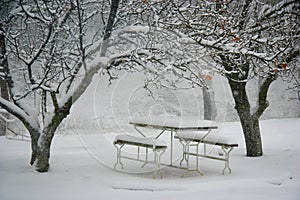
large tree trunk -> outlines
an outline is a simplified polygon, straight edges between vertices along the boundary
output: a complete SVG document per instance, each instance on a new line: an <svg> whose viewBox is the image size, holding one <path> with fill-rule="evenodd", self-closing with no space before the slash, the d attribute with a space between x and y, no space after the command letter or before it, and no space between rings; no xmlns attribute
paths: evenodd
<svg viewBox="0 0 300 200"><path fill-rule="evenodd" d="M28 129L30 133L31 139L31 152L32 150L30 163L32 166L35 162L37 158L39 151L38 140L39 142L40 133L37 131L33 129Z"/></svg>
<svg viewBox="0 0 300 200"><path fill-rule="evenodd" d="M262 156L263 154L262 142L260 130L259 119L269 104L267 100L267 94L270 86L273 81L276 80L276 74L269 74L268 78L265 78L259 88L258 105L255 111L251 114L250 104L248 98L246 90L246 82L241 82L233 80L229 78L228 79L231 89L235 103L235 109L236 109L240 119L245 139L247 154L247 156L252 157Z"/></svg>
<svg viewBox="0 0 300 200"><path fill-rule="evenodd" d="M55 108L55 114L52 119L50 123L44 128L43 132L40 137L38 143L38 152L37 157L36 170L39 172L48 172L50 164L49 165L50 156L51 144L55 133L58 127L65 118L69 115L72 104L72 98L69 98L69 99L62 108L58 107L57 100L55 94L56 93L51 93L51 97L53 101Z"/></svg>
<svg viewBox="0 0 300 200"><path fill-rule="evenodd" d="M262 156L263 154L262 140L260 130L259 119L260 117L268 106L267 95L269 88L271 84L276 78L276 73L269 73L267 77L263 80L259 88L257 108L251 113L251 109L247 94L246 87L248 80L249 76L250 64L247 60L247 57L240 55L240 59L244 61L242 65L237 64L236 62L229 57L223 55L219 55L222 59L224 67L228 71L232 71L235 73L226 74L231 90L235 103L235 108L237 112L240 119L244 135L245 141L246 146L247 156L251 157L255 157ZM235 72L238 68L239 73Z"/></svg>
<svg viewBox="0 0 300 200"><path fill-rule="evenodd" d="M52 127L47 127L44 131L40 139L39 144L39 152L37 158L36 170L39 172L47 172L49 168L50 153L52 140L54 136L55 131L57 128L57 126L56 125L52 125Z"/></svg>
<svg viewBox="0 0 300 200"><path fill-rule="evenodd" d="M250 109L250 104L247 96L246 89L246 83L244 82L240 82L234 81L229 79L229 82L235 103L235 109L236 109L241 122L242 127L245 139L246 146L247 156L252 157L262 156L263 154L262 143L258 118L254 117L251 116Z"/></svg>
<svg viewBox="0 0 300 200"><path fill-rule="evenodd" d="M238 111L240 118L241 123L244 135L246 147L247 156L250 157L255 157L262 156L263 154L263 149L261 135L260 131L259 120L251 117L248 115L251 113L245 113L241 114L242 110ZM247 117L243 117L245 116L249 116L249 118Z"/></svg>

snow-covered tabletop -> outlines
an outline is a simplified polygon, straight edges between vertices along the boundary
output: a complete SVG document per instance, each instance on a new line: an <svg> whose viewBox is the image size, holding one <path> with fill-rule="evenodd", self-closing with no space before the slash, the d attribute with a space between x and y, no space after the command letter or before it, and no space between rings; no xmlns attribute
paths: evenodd
<svg viewBox="0 0 300 200"><path fill-rule="evenodd" d="M193 130L213 129L217 129L218 127L216 122L207 120L203 120L194 118L178 118L174 117L164 118L156 117L151 119L147 118L135 118L130 120L130 124L135 125L133 126L149 127L163 129L168 129L179 130L177 129L184 130Z"/></svg>

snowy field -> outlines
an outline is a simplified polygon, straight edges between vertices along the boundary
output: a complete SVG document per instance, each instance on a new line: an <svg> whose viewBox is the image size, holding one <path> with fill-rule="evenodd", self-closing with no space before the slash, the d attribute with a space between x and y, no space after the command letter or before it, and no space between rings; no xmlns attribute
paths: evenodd
<svg viewBox="0 0 300 200"><path fill-rule="evenodd" d="M56 135L53 142L51 158L51 166L49 172L42 174L38 173L28 164L30 155L30 142L9 140L4 137L0 137L0 200L33 200L37 199L50 200L70 199L74 200L85 199L123 199L127 200L144 199L158 200L195 199L246 199L295 200L300 199L300 142L299 138L300 118L295 119L281 119L261 121L261 125L264 147L264 156L259 158L245 158L245 148L239 123L235 122L225 123L223 131L227 135L237 138L240 146L233 150L231 158L232 174L222 175L223 162L204 159L200 160L201 168L204 173L203 177L196 173L191 173L181 178L183 170L163 168L164 179L153 179L150 171L154 167L150 165L142 170L139 163L131 161L124 161L126 172L114 171L112 167L116 159L116 152L112 144L113 139L116 134L101 134L94 130L69 130Z"/></svg>

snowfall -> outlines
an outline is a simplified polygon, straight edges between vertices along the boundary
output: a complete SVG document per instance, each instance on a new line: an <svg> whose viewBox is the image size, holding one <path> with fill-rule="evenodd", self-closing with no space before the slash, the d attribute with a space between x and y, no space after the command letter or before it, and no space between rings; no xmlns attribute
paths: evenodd
<svg viewBox="0 0 300 200"><path fill-rule="evenodd" d="M63 128L59 128L53 140L51 149L50 168L48 173L36 173L34 166L29 165L31 151L29 142L20 138L1 136L0 141L0 200L64 200L101 199L105 200L116 199L133 200L137 199L150 200L218 199L293 200L300 199L300 141L299 137L300 123L300 118L268 119L264 118L260 121L264 153L262 157L251 158L246 156L246 150L241 127L239 121L229 122L218 122L219 135L234 138L240 145L231 152L230 160L231 174L227 172L223 176L224 161L199 158L199 164L204 176L196 172L185 173L185 170L166 167L162 167L163 178L153 179L154 165L148 164L143 168L141 162L123 159L124 169L113 169L116 162L116 149L113 145L114 138L118 135L127 133L138 134L128 123L128 115L132 110L143 113L153 109L152 114L159 115L170 112L176 115L179 111L174 109L178 104L183 113L187 111L192 116L197 115L196 111L201 110L201 106L195 110L194 106L199 100L197 94L176 96L175 92L164 92L164 95L158 95L160 100L153 104L148 104L143 92L140 94L141 83L137 83L137 78L127 77L119 79L116 85L109 89L112 93L100 93L106 89L97 86L104 85L96 81L74 107ZM299 116L299 106L293 106L280 96L276 98L270 98L277 102L270 102L270 106L265 114L270 118L277 116L281 118L292 110ZM170 132L166 132L159 138L168 142L168 148L162 157L162 162L166 163L170 162ZM181 158L182 148L177 139L174 139L173 161L177 166ZM122 152L130 156L136 156L137 149L135 147L125 146ZM219 147L209 146L208 153L216 155L223 153ZM147 134L159 134L160 130L142 129ZM221 108L225 106L221 103L227 101L223 96L216 97L222 100L219 104ZM195 167L195 158L191 158L189 167ZM137 108L144 102L151 107L141 105L142 109ZM230 110L225 112L218 112L218 115L225 113L230 114ZM196 98L193 104L191 96ZM145 156L143 151L140 156ZM71 120L76 126L72 126ZM228 101L232 101L229 97Z"/></svg>
<svg viewBox="0 0 300 200"><path fill-rule="evenodd" d="M229 137L234 137L238 140L239 146L233 150L230 164L233 172L222 174L224 162L205 159L199 159L203 176L195 172L189 173L182 177L184 170L171 168L162 168L164 179L153 179L152 171L156 167L149 165L141 169L141 163L134 161L124 160L124 171L114 170L113 166L116 160L116 150L112 144L114 137L118 134L98 134L97 131L87 134L85 130L73 130L75 134L69 132L57 134L53 142L51 157L51 166L49 172L41 174L35 171L33 167L28 164L30 153L30 143L25 141L10 140L5 137L0 137L0 200L20 199L24 200L41 199L47 200L72 199L127 199L131 200L138 199L161 199L165 200L201 198L210 199L278 199L293 200L300 199L300 142L299 137L300 119L277 119L260 121L263 135L264 151L264 156L256 158L245 157L245 149L240 124L236 122L224 123L223 130ZM173 145L178 148L178 152L174 152L179 161L179 146ZM163 160L167 160L168 152L163 155ZM127 152L135 150L128 147Z"/></svg>

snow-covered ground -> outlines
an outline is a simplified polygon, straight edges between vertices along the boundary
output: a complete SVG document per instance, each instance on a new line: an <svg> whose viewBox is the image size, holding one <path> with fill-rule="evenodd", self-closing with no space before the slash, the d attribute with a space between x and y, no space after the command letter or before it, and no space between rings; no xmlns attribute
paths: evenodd
<svg viewBox="0 0 300 200"><path fill-rule="evenodd" d="M124 161L126 173L113 170L112 167L116 159L115 155L116 151L112 144L115 134L103 134L89 130L69 130L58 135L54 138L51 157L51 167L49 173L39 174L28 163L30 155L30 146L29 142L9 140L4 137L0 137L0 200L7 200L17 199L24 200L30 200L41 199L46 200L75 199L126 199L130 200L139 199L163 200L186 199L250 199L293 200L300 199L300 142L299 138L300 118L294 119L282 119L261 121L261 125L264 145L264 156L259 158L251 158L245 157L245 148L239 123L235 122L226 123L223 128L224 134L234 137L239 141L239 147L233 150L231 158L232 174L222 175L223 162L204 159L200 160L201 168L204 173L203 177L196 173L191 173L181 178L183 170L163 168L164 179L153 179L151 171L154 167L148 164L144 170L140 168L141 164L133 161ZM165 153L163 160L167 159L168 152Z"/></svg>

